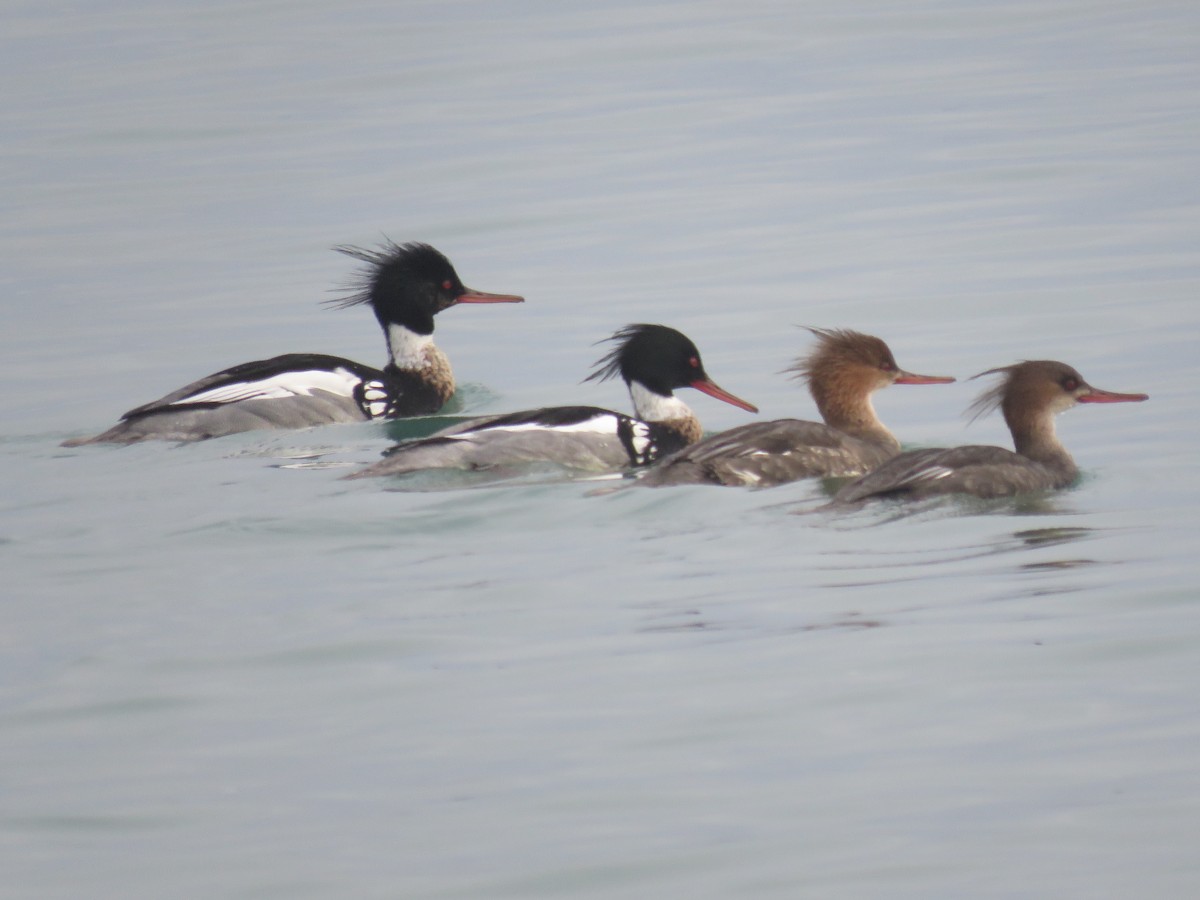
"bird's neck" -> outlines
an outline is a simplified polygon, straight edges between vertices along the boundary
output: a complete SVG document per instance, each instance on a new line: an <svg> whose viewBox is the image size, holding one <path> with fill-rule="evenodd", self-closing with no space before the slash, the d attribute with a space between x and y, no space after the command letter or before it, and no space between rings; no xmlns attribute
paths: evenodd
<svg viewBox="0 0 1200 900"><path fill-rule="evenodd" d="M694 413L686 403L672 394L665 396L649 389L635 381L629 384L629 390L636 418L648 422L660 423L679 433L687 444L697 442L703 434L702 427Z"/></svg>
<svg viewBox="0 0 1200 900"><path fill-rule="evenodd" d="M418 371L428 368L434 364L434 355L441 355L434 344L432 334L418 334L402 324L388 323L385 330L391 364L402 371Z"/></svg>
<svg viewBox="0 0 1200 900"><path fill-rule="evenodd" d="M894 435L880 420L874 409L869 392L859 391L850 392L830 390L818 381L814 381L809 387L824 422L834 429L869 442L899 450L901 445Z"/></svg>
<svg viewBox="0 0 1200 900"><path fill-rule="evenodd" d="M457 390L454 375L447 356L433 343L432 336L417 334L404 326L392 323L385 327L390 359L386 370L404 386L413 396L428 394L429 411L437 411Z"/></svg>
<svg viewBox="0 0 1200 900"><path fill-rule="evenodd" d="M1018 454L1047 466L1073 475L1078 471L1075 462L1057 436L1053 413L1031 414L1005 408L1004 416L1013 438L1015 450Z"/></svg>

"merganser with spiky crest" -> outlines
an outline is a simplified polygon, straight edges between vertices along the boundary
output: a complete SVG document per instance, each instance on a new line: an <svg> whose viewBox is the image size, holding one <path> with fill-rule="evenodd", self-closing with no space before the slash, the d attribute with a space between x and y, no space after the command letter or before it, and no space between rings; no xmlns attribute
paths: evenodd
<svg viewBox="0 0 1200 900"><path fill-rule="evenodd" d="M131 443L149 439L193 441L258 429L287 429L431 414L440 409L456 389L448 358L433 344L434 315L460 303L523 303L521 296L478 292L465 287L448 259L433 247L420 243L396 244L388 241L376 251L343 245L334 249L368 265L349 295L331 302L338 308L369 304L386 336L390 359L382 371L341 357L297 352L241 364L207 376L159 399L125 413L118 424L97 436L68 440L66 446L105 442Z"/></svg>
<svg viewBox="0 0 1200 900"><path fill-rule="evenodd" d="M971 421L999 407L1013 438L1016 452L994 446L974 445L945 449L921 449L900 454L865 476L844 486L836 495L834 503L855 503L877 497L916 499L945 494L967 494L987 499L1068 487L1079 475L1076 463L1056 435L1054 416L1080 403L1142 402L1148 395L1109 392L1091 387L1075 369L1058 361L1039 360L988 370L975 377L999 374L1004 379L980 396L970 407Z"/></svg>
<svg viewBox="0 0 1200 900"><path fill-rule="evenodd" d="M825 423L787 419L743 425L702 440L637 473L639 484L654 486L689 484L742 485L760 487L774 486L809 477L846 477L864 474L901 451L899 441L879 419L871 403L871 394L893 384L937 384L953 382L953 377L916 375L899 368L888 345L881 339L852 330L808 328L818 341L816 348L789 368L796 378L806 382Z"/></svg>
<svg viewBox="0 0 1200 900"><path fill-rule="evenodd" d="M702 427L691 409L673 393L676 388L690 387L750 412L757 412L757 408L720 388L707 376L696 345L679 331L662 325L636 324L620 329L611 338L615 347L601 359L587 381L603 381L619 375L627 384L635 413L634 417L602 408L586 406L553 407L472 419L422 439L404 442L388 450L383 460L347 477L356 478L390 475L430 469L491 469L543 462L597 473L645 465L702 437Z"/></svg>

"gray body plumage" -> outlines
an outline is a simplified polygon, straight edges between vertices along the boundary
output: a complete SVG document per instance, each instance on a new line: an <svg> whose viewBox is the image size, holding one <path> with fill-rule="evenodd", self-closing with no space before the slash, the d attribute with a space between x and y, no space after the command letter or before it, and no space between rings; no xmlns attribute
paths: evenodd
<svg viewBox="0 0 1200 900"><path fill-rule="evenodd" d="M213 408L172 407L121 421L103 433L92 437L68 442L71 447L91 443L132 443L149 439L172 441L193 441L219 437L254 430L291 430L331 424L369 421L352 397L316 390L309 394L295 397L244 401Z"/></svg>
<svg viewBox="0 0 1200 900"><path fill-rule="evenodd" d="M1035 461L1001 447L981 445L969 445L947 449L937 448L911 451L896 457L886 465L844 487L836 496L838 502L853 503L874 496L902 496L912 499L948 494L963 493L985 498L1002 497L1037 491L1059 489L1070 485L1077 476L1077 469L1068 459L1065 464L1051 465Z"/></svg>
<svg viewBox="0 0 1200 900"><path fill-rule="evenodd" d="M290 430L330 424L360 422L388 414L392 397L398 396L404 387L405 373L392 374L336 357L317 354L289 354L243 364L202 378L156 400L126 412L117 424L99 435L67 441L67 447L95 443L132 443L148 439L190 441L219 437L250 430ZM439 397L430 396L425 412L433 412L442 402Z"/></svg>
<svg viewBox="0 0 1200 900"><path fill-rule="evenodd" d="M534 424L494 425L509 416L480 417L463 422L422 439L399 445L384 459L350 476L354 478L401 474L428 469L453 469L480 470L547 462L578 470L597 472L615 471L630 465L630 455L617 430L616 415L597 408L597 415L575 427L540 427Z"/></svg>

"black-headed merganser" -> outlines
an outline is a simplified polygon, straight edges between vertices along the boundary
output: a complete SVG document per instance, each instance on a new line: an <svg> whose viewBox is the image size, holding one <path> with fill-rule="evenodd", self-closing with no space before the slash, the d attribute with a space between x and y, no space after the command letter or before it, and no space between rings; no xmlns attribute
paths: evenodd
<svg viewBox="0 0 1200 900"><path fill-rule="evenodd" d="M1148 399L1148 395L1109 392L1091 387L1075 369L1061 362L1041 360L988 370L974 377L1001 374L1004 379L980 396L970 407L972 421L1000 406L1017 452L994 446L972 445L946 449L923 449L902 453L861 478L847 484L835 496L835 503L854 503L876 497L915 499L957 493L992 498L1067 487L1078 477L1076 463L1056 436L1054 416L1080 403L1140 402Z"/></svg>
<svg viewBox="0 0 1200 900"><path fill-rule="evenodd" d="M478 292L465 287L448 259L433 247L420 243L395 244L389 241L376 250L341 245L336 250L367 264L352 292L330 304L339 308L361 305L371 306L386 337L390 359L382 370L335 356L297 352L245 363L209 375L159 399L124 413L119 423L97 436L68 440L66 446L105 442L131 443L149 439L193 441L258 429L286 429L430 414L438 411L456 390L448 358L433 344L434 315L459 303L523 303L521 296Z"/></svg>
<svg viewBox="0 0 1200 900"><path fill-rule="evenodd" d="M953 382L953 377L916 375L899 368L889 347L882 339L851 330L808 328L818 338L816 348L789 368L798 380L806 381L825 424L793 419L751 423L722 432L683 449L638 473L638 483L651 486L698 484L773 486L809 477L846 477L864 474L900 452L900 443L879 419L871 403L871 393L893 384L937 384Z"/></svg>
<svg viewBox="0 0 1200 900"><path fill-rule="evenodd" d="M753 413L757 408L720 388L707 376L696 345L679 331L662 325L634 324L619 330L610 338L615 344L585 380L603 381L618 375L627 383L636 416L590 406L552 407L471 419L430 436L399 444L386 452L385 459L347 477L354 478L390 475L430 469L488 469L543 462L593 472L604 472L645 465L702 437L702 427L693 412L673 391L687 386Z"/></svg>

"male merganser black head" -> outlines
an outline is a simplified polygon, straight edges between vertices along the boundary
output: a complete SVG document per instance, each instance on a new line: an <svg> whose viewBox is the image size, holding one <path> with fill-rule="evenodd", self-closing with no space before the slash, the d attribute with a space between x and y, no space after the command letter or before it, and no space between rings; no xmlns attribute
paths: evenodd
<svg viewBox="0 0 1200 900"><path fill-rule="evenodd" d="M339 308L364 304L372 307L382 327L386 330L390 324L400 325L419 335L432 335L434 315L458 303L522 303L524 297L475 291L465 287L449 260L432 246L414 242L399 245L389 240L376 250L341 245L333 249L369 264L349 294L330 303Z"/></svg>
<svg viewBox="0 0 1200 900"><path fill-rule="evenodd" d="M465 287L447 258L431 246L419 243L396 244L387 240L378 250L371 250L343 245L334 249L368 264L351 293L331 304L341 308L362 304L371 305L385 334L391 359L389 367L396 372L423 373L422 380L440 383L439 395L450 396L455 388L448 361L432 343L433 318L438 312L460 303L523 303L521 296L479 292Z"/></svg>
<svg viewBox="0 0 1200 900"><path fill-rule="evenodd" d="M654 418L653 413L644 416L647 398L640 394L647 392L662 400L669 400L677 388L690 387L750 412L758 412L757 407L725 391L713 382L705 372L698 349L690 339L676 329L656 324L633 324L618 330L608 339L616 345L595 364L595 371L584 380L604 381L620 375L629 388L640 418Z"/></svg>

